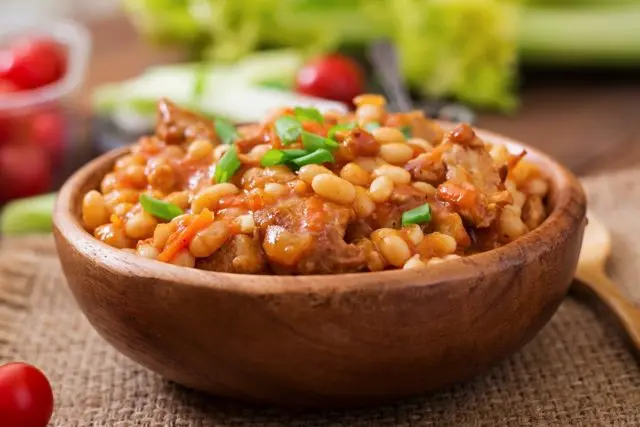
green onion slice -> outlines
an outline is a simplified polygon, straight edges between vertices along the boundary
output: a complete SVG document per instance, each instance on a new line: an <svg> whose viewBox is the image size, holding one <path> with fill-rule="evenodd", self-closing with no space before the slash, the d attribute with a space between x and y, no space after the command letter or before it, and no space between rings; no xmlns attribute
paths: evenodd
<svg viewBox="0 0 640 427"><path fill-rule="evenodd" d="M311 152L321 149L332 151L339 147L339 143L328 138L315 134L306 131L302 131L302 142L305 149Z"/></svg>
<svg viewBox="0 0 640 427"><path fill-rule="evenodd" d="M215 129L216 133L220 140L222 144L231 144L237 140L239 136L235 127L232 123L224 119L220 118L215 118Z"/></svg>
<svg viewBox="0 0 640 427"><path fill-rule="evenodd" d="M408 125L404 125L406 126L401 126L399 129L403 134L406 139L410 139L412 136L412 127Z"/></svg>
<svg viewBox="0 0 640 427"><path fill-rule="evenodd" d="M350 123L337 124L330 128L328 132L328 138L333 139L335 139L335 136L337 132L347 131L355 128L356 124L354 122L350 122Z"/></svg>
<svg viewBox="0 0 640 427"><path fill-rule="evenodd" d="M275 125L275 129L278 136L284 145L288 145L294 142L299 138L302 131L302 126L300 122L294 118L289 116L282 116L276 120Z"/></svg>
<svg viewBox="0 0 640 427"><path fill-rule="evenodd" d="M429 203L425 203L425 204L408 211L405 211L402 215L402 225L405 226L413 224L423 224L431 222L431 209Z"/></svg>
<svg viewBox="0 0 640 427"><path fill-rule="evenodd" d="M310 164L318 164L330 162L335 162L335 158L333 156L330 151L320 148L309 154L293 159L292 162L299 167Z"/></svg>
<svg viewBox="0 0 640 427"><path fill-rule="evenodd" d="M295 107L294 111L294 115L297 120L302 121L313 121L321 124L324 122L324 118L322 114L321 114L319 110L313 107Z"/></svg>
<svg viewBox="0 0 640 427"><path fill-rule="evenodd" d="M302 156L304 156L308 153L306 150L294 149L282 150L272 149L266 153L261 160L261 165L265 167L273 166L286 163L286 162Z"/></svg>
<svg viewBox="0 0 640 427"><path fill-rule="evenodd" d="M139 201L144 210L155 217L168 221L184 213L177 205L155 198L148 194L144 193L140 195Z"/></svg>
<svg viewBox="0 0 640 427"><path fill-rule="evenodd" d="M380 123L376 122L369 122L364 125L364 129L369 132L373 132L376 129L381 127Z"/></svg>
<svg viewBox="0 0 640 427"><path fill-rule="evenodd" d="M236 146L232 145L222 157L215 168L215 172L214 176L216 183L224 183L229 181L240 167L241 163L238 158Z"/></svg>

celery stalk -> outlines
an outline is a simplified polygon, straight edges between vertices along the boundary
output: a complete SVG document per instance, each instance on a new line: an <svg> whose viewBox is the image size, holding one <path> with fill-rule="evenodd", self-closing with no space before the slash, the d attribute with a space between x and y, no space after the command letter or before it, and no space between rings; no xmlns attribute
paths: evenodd
<svg viewBox="0 0 640 427"><path fill-rule="evenodd" d="M55 193L50 193L42 195L13 201L6 204L0 215L0 234L9 235L16 235L32 233L47 233L52 231L52 217L56 195Z"/></svg>
<svg viewBox="0 0 640 427"><path fill-rule="evenodd" d="M532 6L523 9L519 30L519 48L521 60L525 63L540 65L603 66L629 66L640 65L640 4L634 4L617 6L583 7L560 8L556 7L543 8Z"/></svg>

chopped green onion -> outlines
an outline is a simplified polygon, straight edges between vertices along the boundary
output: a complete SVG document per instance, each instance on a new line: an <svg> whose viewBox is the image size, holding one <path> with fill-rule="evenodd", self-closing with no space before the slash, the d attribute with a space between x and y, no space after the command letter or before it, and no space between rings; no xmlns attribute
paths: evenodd
<svg viewBox="0 0 640 427"><path fill-rule="evenodd" d="M284 153L280 150L275 149L271 149L262 157L261 161L261 165L265 167L274 166L280 164L284 162Z"/></svg>
<svg viewBox="0 0 640 427"><path fill-rule="evenodd" d="M335 139L335 136L337 132L347 131L352 129L355 128L355 122L351 122L349 123L337 124L330 128L328 132L328 138L333 139Z"/></svg>
<svg viewBox="0 0 640 427"><path fill-rule="evenodd" d="M373 130L374 130L381 127L380 123L376 122L369 122L364 125L364 129L369 132L373 132Z"/></svg>
<svg viewBox="0 0 640 427"><path fill-rule="evenodd" d="M282 150L282 151L287 159L292 159L303 156L309 153L308 152L308 151L301 149L284 149L286 150Z"/></svg>
<svg viewBox="0 0 640 427"><path fill-rule="evenodd" d="M305 131L302 131L302 142L305 149L311 152L315 151L319 149L324 149L332 151L339 147L339 145L337 142L325 137Z"/></svg>
<svg viewBox="0 0 640 427"><path fill-rule="evenodd" d="M294 117L300 121L314 121L322 124L324 122L324 118L322 114L321 114L319 110L313 107L295 107L294 112Z"/></svg>
<svg viewBox="0 0 640 427"><path fill-rule="evenodd" d="M235 145L231 145L231 146L227 151L222 157L218 163L215 169L215 176L216 183L223 183L227 182L232 178L236 171L240 168L241 164L237 155L237 150Z"/></svg>
<svg viewBox="0 0 640 427"><path fill-rule="evenodd" d="M398 129L402 132L406 139L408 139L412 137L412 127L408 125L404 125L406 126L402 126Z"/></svg>
<svg viewBox="0 0 640 427"><path fill-rule="evenodd" d="M299 138L302 131L302 126L300 122L294 118L289 116L282 116L276 120L275 125L275 129L278 136L283 143L283 144L288 145L294 142Z"/></svg>
<svg viewBox="0 0 640 427"><path fill-rule="evenodd" d="M402 225L405 226L413 224L420 224L429 223L431 220L431 209L429 204L425 202L425 204L411 210L405 211L402 215Z"/></svg>
<svg viewBox="0 0 640 427"><path fill-rule="evenodd" d="M307 154L306 150L295 149L283 150L272 149L266 153L261 160L261 165L265 167L273 166L285 163L296 158L303 156Z"/></svg>
<svg viewBox="0 0 640 427"><path fill-rule="evenodd" d="M169 221L178 216L184 213L181 208L176 205L153 197L146 193L140 195L139 201L145 211L154 216L163 220Z"/></svg>
<svg viewBox="0 0 640 427"><path fill-rule="evenodd" d="M232 144L239 136L235 127L232 123L224 119L220 118L215 118L215 129L216 133L220 140L222 144Z"/></svg>
<svg viewBox="0 0 640 427"><path fill-rule="evenodd" d="M328 150L320 148L309 154L293 159L292 162L298 166L302 166L310 164L318 164L330 162L335 162L333 155Z"/></svg>

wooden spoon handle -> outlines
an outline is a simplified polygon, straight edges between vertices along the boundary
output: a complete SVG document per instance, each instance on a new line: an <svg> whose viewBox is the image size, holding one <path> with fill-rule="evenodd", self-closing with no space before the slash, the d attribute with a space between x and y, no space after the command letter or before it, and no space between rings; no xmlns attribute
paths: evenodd
<svg viewBox="0 0 640 427"><path fill-rule="evenodd" d="M599 297L612 311L620 321L637 350L640 351L640 308L630 301L608 277L602 273L591 274L583 279L579 276L579 280Z"/></svg>

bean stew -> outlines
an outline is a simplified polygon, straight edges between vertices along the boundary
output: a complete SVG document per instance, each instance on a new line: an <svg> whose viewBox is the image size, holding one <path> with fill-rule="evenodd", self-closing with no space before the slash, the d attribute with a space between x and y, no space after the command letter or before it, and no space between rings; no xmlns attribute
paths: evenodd
<svg viewBox="0 0 640 427"><path fill-rule="evenodd" d="M329 274L405 268L427 268L434 263L497 248L539 226L546 218L545 200L549 183L537 167L526 161L526 153L510 153L505 146L483 141L468 124L460 124L448 131L419 112L390 113L385 108L385 99L378 95L360 95L354 101L357 110L349 114L321 113L313 108L296 107L278 111L258 124L235 126L225 120L204 118L164 100L159 102L156 134L139 139L103 178L99 189L88 192L83 199L82 216L84 227L98 239L111 246L166 263L212 271L255 274Z"/></svg>

